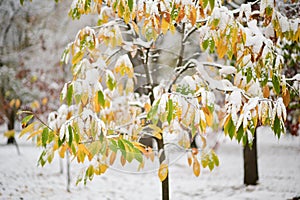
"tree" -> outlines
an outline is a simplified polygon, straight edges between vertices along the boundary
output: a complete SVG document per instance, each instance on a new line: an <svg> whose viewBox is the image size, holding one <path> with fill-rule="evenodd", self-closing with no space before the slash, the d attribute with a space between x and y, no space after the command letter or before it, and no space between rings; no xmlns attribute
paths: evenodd
<svg viewBox="0 0 300 200"><path fill-rule="evenodd" d="M251 147L254 140L256 127L261 124L271 126L278 138L285 130L286 108L284 104L288 99L286 94L291 88L287 81L299 82L299 74L292 77L283 77L284 59L277 43L287 40L299 43L300 37L299 19L289 19L277 11L273 2L266 1L244 4L237 10L229 10L218 1L211 0L189 1L176 1L74 0L69 13L76 20L84 14L97 13L99 20L96 26L82 28L63 53L62 61L68 63L70 56L73 79L65 84L61 94L62 106L55 112L50 114L47 123L39 120L29 125L21 132L21 136L28 132L38 137L37 144L45 148L38 161L42 166L47 162L51 162L57 150L62 158L68 152L80 163L89 163L77 181L92 180L93 176L101 174L118 159L123 166L127 163L138 164L138 170L143 168L146 158L159 161L158 175L162 183L162 199L169 199L168 172L168 155L172 145L187 152L188 162L192 167L195 175L200 176L200 167L212 169L219 164L218 158L213 150L206 145L206 131L208 127L215 129L223 126L225 134ZM152 148L141 143L141 138L147 137L155 138L159 152L155 154ZM219 62L205 58L201 52L216 55ZM37 114L27 111L28 115L21 123L25 124ZM166 43L178 45L175 51L163 48ZM196 143L201 146L191 149L191 143L195 137L201 138ZM196 38L201 47L191 49ZM169 135L176 136L177 140L168 140ZM163 69L169 73L163 74Z"/></svg>
<svg viewBox="0 0 300 200"><path fill-rule="evenodd" d="M7 131L5 134L8 138L8 143L16 143L14 136L16 120L18 120L17 112L20 110L31 110L41 115L38 117L45 117L48 113L56 108L54 99L58 98L61 89L58 84L64 83L64 75L59 65L54 65L60 61L47 62L51 67L45 68L41 63L46 60L44 54L46 54L46 58L51 59L48 49L54 48L47 43L45 44L44 38L53 30L48 26L46 18L51 12L55 11L55 2L40 2L33 4L21 6L17 1L10 0L0 2L0 18L1 23L0 40L0 106L0 124L7 124ZM32 56L37 50L41 50L38 52L39 58ZM52 51L51 55L55 54ZM55 76L50 75L55 73Z"/></svg>

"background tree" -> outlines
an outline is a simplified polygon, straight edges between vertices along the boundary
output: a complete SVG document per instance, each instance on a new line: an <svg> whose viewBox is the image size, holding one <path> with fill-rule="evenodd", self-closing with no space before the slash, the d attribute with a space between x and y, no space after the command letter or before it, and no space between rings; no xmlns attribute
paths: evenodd
<svg viewBox="0 0 300 200"><path fill-rule="evenodd" d="M21 132L21 136L28 132L32 132L29 137L38 136L37 144L45 148L39 159L41 165L52 161L55 151L59 151L61 158L68 152L80 163L89 163L77 181L85 181L105 172L108 167L114 165L115 159L119 159L122 166L128 163L137 165L138 170L143 168L147 158L159 163L158 175L162 183L162 199L169 199L168 176L168 168L172 146L187 152L188 162L192 167L195 175L199 176L201 166L212 170L219 162L215 152L207 146L207 127L215 128L224 127L224 133L246 145L252 145L256 128L259 124L271 126L278 138L285 131L284 122L286 118L286 109L284 103L288 100L285 95L289 89L285 80L299 81L298 75L286 78L282 76L284 64L283 57L278 47L278 41L282 40L299 41L300 34L299 20L290 20L277 11L273 2L265 1L260 3L260 9L252 8L257 2L242 5L240 9L231 11L221 5L219 1L210 0L196 1L108 1L74 0L69 13L74 18L79 18L83 14L98 13L98 26L84 28L79 31L74 41L70 43L64 52L62 60L67 63L70 56L73 79L65 84L61 94L61 100L65 103L55 112L50 114L48 124L40 120L29 125ZM141 143L140 139L146 136L154 137L158 148L156 154L152 148ZM169 52L159 47L170 37L173 44L179 44L177 50ZM190 39L194 34L199 40L200 47L190 54L188 50ZM219 62L205 59L199 55L200 48L209 53L216 53ZM22 120L23 126L37 114L28 111L29 115ZM196 138L201 138L195 142L200 150L191 148L190 143ZM170 72L166 76L160 73L154 75L162 68ZM162 59L171 61L161 63ZM172 37L173 33L181 37Z"/></svg>

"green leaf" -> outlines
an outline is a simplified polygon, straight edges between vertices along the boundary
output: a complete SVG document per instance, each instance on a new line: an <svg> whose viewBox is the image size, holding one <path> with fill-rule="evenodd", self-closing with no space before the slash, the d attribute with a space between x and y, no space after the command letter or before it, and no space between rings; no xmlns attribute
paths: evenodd
<svg viewBox="0 0 300 200"><path fill-rule="evenodd" d="M74 65L78 63L83 57L84 56L84 52L82 51L80 51L75 54L75 55L72 59L72 64Z"/></svg>
<svg viewBox="0 0 300 200"><path fill-rule="evenodd" d="M214 27L217 27L219 25L220 19L217 18L212 21L214 22L212 22Z"/></svg>
<svg viewBox="0 0 300 200"><path fill-rule="evenodd" d="M29 121L33 118L34 115L29 115L23 118L21 124L22 122L22 127L25 127Z"/></svg>
<svg viewBox="0 0 300 200"><path fill-rule="evenodd" d="M128 4L130 11L131 13L133 9L133 0L128 0Z"/></svg>
<svg viewBox="0 0 300 200"><path fill-rule="evenodd" d="M238 130L237 133L236 138L238 142L240 142L244 134L244 130L242 125L241 125Z"/></svg>
<svg viewBox="0 0 300 200"><path fill-rule="evenodd" d="M209 45L209 39L205 40L202 42L202 47L205 51L208 47Z"/></svg>
<svg viewBox="0 0 300 200"><path fill-rule="evenodd" d="M124 158L126 158L126 149L124 143L122 139L119 139L118 142L118 146Z"/></svg>
<svg viewBox="0 0 300 200"><path fill-rule="evenodd" d="M204 155L206 156L202 159L201 158L201 163L204 169L205 168L207 167L209 162L209 158L208 155Z"/></svg>
<svg viewBox="0 0 300 200"><path fill-rule="evenodd" d="M273 8L271 6L267 6L265 9L265 12L268 17L272 17L273 12Z"/></svg>
<svg viewBox="0 0 300 200"><path fill-rule="evenodd" d="M214 9L215 1L216 0L209 0L209 3L212 11Z"/></svg>
<svg viewBox="0 0 300 200"><path fill-rule="evenodd" d="M280 94L280 85L279 78L275 75L273 75L272 78L273 87L276 93L279 94Z"/></svg>
<svg viewBox="0 0 300 200"><path fill-rule="evenodd" d="M118 146L115 140L111 139L113 140L110 140L110 148L113 152L117 152L118 148Z"/></svg>
<svg viewBox="0 0 300 200"><path fill-rule="evenodd" d="M48 140L48 135L49 131L47 127L43 129L42 136L42 144L45 148Z"/></svg>
<svg viewBox="0 0 300 200"><path fill-rule="evenodd" d="M158 108L158 107L160 100L158 100L154 106L153 105L147 115L147 119L151 119L155 116L156 116Z"/></svg>
<svg viewBox="0 0 300 200"><path fill-rule="evenodd" d="M211 39L210 42L210 53L213 53L215 48L215 44L214 39Z"/></svg>
<svg viewBox="0 0 300 200"><path fill-rule="evenodd" d="M173 115L173 104L172 99L169 99L168 102L168 113L167 120L170 125L170 123L171 122Z"/></svg>
<svg viewBox="0 0 300 200"><path fill-rule="evenodd" d="M73 89L73 85L72 84L70 85L69 86L67 90L67 95L66 102L67 100L67 105L70 106L72 102Z"/></svg>
<svg viewBox="0 0 300 200"><path fill-rule="evenodd" d="M209 159L208 166L211 172L214 168L214 163L211 159L210 161Z"/></svg>
<svg viewBox="0 0 300 200"><path fill-rule="evenodd" d="M252 78L252 70L249 66L247 69L247 71L246 78L248 84L251 80Z"/></svg>
<svg viewBox="0 0 300 200"><path fill-rule="evenodd" d="M109 75L108 74L107 79L106 83L107 81L107 85L109 89L110 91L111 89L111 91L115 88L116 84L115 80Z"/></svg>
<svg viewBox="0 0 300 200"><path fill-rule="evenodd" d="M92 155L93 157L100 152L101 146L102 146L100 141L96 141L92 142L89 146L88 144L87 148Z"/></svg>
<svg viewBox="0 0 300 200"><path fill-rule="evenodd" d="M206 8L208 4L208 0L203 0L203 7Z"/></svg>
<svg viewBox="0 0 300 200"><path fill-rule="evenodd" d="M219 166L219 160L217 156L213 150L212 155L212 160L213 160L215 165L218 166Z"/></svg>
<svg viewBox="0 0 300 200"><path fill-rule="evenodd" d="M104 95L101 90L99 91L98 92L98 101L101 106L104 107L105 103Z"/></svg>
<svg viewBox="0 0 300 200"><path fill-rule="evenodd" d="M232 120L231 115L230 118L227 124L225 124L224 131L226 135L227 133L230 137L232 139L235 134L235 128L236 128Z"/></svg>
<svg viewBox="0 0 300 200"><path fill-rule="evenodd" d="M243 146L246 146L247 145L248 137L247 139L247 134L244 134L243 137Z"/></svg>
<svg viewBox="0 0 300 200"><path fill-rule="evenodd" d="M59 147L65 142L66 136L65 134L62 139L62 141L59 137L58 140L58 145Z"/></svg>
<svg viewBox="0 0 300 200"><path fill-rule="evenodd" d="M281 128L281 126L279 118L278 118L276 114L274 122L273 127L274 132L277 137L280 138Z"/></svg>
<svg viewBox="0 0 300 200"><path fill-rule="evenodd" d="M78 123L74 123L74 132L73 130L74 134L74 138L76 143L78 144L80 139L79 132L79 128Z"/></svg>
<svg viewBox="0 0 300 200"><path fill-rule="evenodd" d="M45 165L46 161L45 162L44 157L46 154L46 150L43 150L38 160L38 164L41 164L42 167Z"/></svg>
<svg viewBox="0 0 300 200"><path fill-rule="evenodd" d="M48 143L52 142L55 136L54 132L52 131L50 131L48 135Z"/></svg>
<svg viewBox="0 0 300 200"><path fill-rule="evenodd" d="M134 156L137 161L141 163L143 162L143 158L142 154L137 148L133 148Z"/></svg>
<svg viewBox="0 0 300 200"><path fill-rule="evenodd" d="M20 3L23 7L24 0L20 0Z"/></svg>
<svg viewBox="0 0 300 200"><path fill-rule="evenodd" d="M69 125L68 128L69 135L69 139L68 143L69 147L71 147L73 139L73 133L71 125Z"/></svg>

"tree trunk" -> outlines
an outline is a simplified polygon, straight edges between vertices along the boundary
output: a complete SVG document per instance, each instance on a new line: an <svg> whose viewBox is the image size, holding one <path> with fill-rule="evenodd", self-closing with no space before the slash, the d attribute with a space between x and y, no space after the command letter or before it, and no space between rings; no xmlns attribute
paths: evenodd
<svg viewBox="0 0 300 200"><path fill-rule="evenodd" d="M252 147L249 147L249 145L248 140L243 150L244 162L244 184L247 185L256 185L259 178L258 175L257 153L257 134L255 129L253 144L252 143Z"/></svg>
<svg viewBox="0 0 300 200"><path fill-rule="evenodd" d="M8 122L7 127L9 131L12 130L14 130L15 126L15 115L13 111L10 113L10 116L8 116L9 121ZM7 143L8 144L13 144L15 143L15 139L14 136L12 136L8 138Z"/></svg>
<svg viewBox="0 0 300 200"><path fill-rule="evenodd" d="M169 200L169 173L168 173L167 177L165 179L162 183L162 200ZM164 148L164 146L163 139L157 139L158 149L159 151ZM165 152L163 151L159 159L160 163L161 163L166 159Z"/></svg>

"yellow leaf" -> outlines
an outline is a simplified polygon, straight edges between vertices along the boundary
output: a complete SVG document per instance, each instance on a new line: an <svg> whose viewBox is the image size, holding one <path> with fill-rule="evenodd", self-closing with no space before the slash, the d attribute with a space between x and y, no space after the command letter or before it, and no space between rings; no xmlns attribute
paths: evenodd
<svg viewBox="0 0 300 200"><path fill-rule="evenodd" d="M203 107L202 109L205 115L206 122L208 126L212 126L213 122L213 115L209 110L207 107Z"/></svg>
<svg viewBox="0 0 300 200"><path fill-rule="evenodd" d="M88 93L84 92L85 93L82 93L81 97L81 101L84 107L88 102Z"/></svg>
<svg viewBox="0 0 300 200"><path fill-rule="evenodd" d="M198 177L200 174L200 164L198 160L196 159L198 158L194 158L193 169L193 171L196 177Z"/></svg>
<svg viewBox="0 0 300 200"><path fill-rule="evenodd" d="M96 92L93 99L94 109L95 112L98 113L100 112L100 104L98 100L98 92Z"/></svg>
<svg viewBox="0 0 300 200"><path fill-rule="evenodd" d="M34 109L39 109L40 107L40 105L38 101L36 100L34 100L31 104L31 108Z"/></svg>
<svg viewBox="0 0 300 200"><path fill-rule="evenodd" d="M22 129L21 134L20 132L19 138L23 136L25 133L32 132L34 129L34 127L37 122L32 122L34 123L29 124L26 128Z"/></svg>
<svg viewBox="0 0 300 200"><path fill-rule="evenodd" d="M172 24L174 23L170 23L169 25L169 29L173 35L176 31L176 29L174 25Z"/></svg>
<svg viewBox="0 0 300 200"><path fill-rule="evenodd" d="M135 31L138 36L139 34L139 28L135 22L133 21L131 21L132 27L133 25L134 31Z"/></svg>
<svg viewBox="0 0 300 200"><path fill-rule="evenodd" d="M5 137L10 138L14 137L15 133L15 130L8 130L10 131L6 131L4 134Z"/></svg>
<svg viewBox="0 0 300 200"><path fill-rule="evenodd" d="M59 156L62 158L64 158L66 150L67 150L67 145L62 145L62 146L59 152Z"/></svg>
<svg viewBox="0 0 300 200"><path fill-rule="evenodd" d="M45 96L42 100L42 105L44 105L45 106L48 102L48 98L46 97Z"/></svg>
<svg viewBox="0 0 300 200"><path fill-rule="evenodd" d="M20 107L21 103L22 102L18 99L16 99L15 103L15 107L18 108Z"/></svg>
<svg viewBox="0 0 300 200"><path fill-rule="evenodd" d="M34 131L27 137L27 141L28 140L32 138L37 135L38 135L44 131L42 129L38 129L40 130Z"/></svg>
<svg viewBox="0 0 300 200"><path fill-rule="evenodd" d="M113 165L114 162L116 158L116 152L112 151L112 152L110 156L109 165Z"/></svg>
<svg viewBox="0 0 300 200"><path fill-rule="evenodd" d="M166 34L169 28L169 24L164 17L162 17L161 28L161 29L164 35L165 34Z"/></svg>
<svg viewBox="0 0 300 200"><path fill-rule="evenodd" d="M11 108L14 107L15 103L16 100L14 99L12 99L9 104Z"/></svg>
<svg viewBox="0 0 300 200"><path fill-rule="evenodd" d="M159 168L158 172L158 176L159 176L161 182L162 182L167 178L168 174L168 166L169 165L162 163Z"/></svg>
<svg viewBox="0 0 300 200"><path fill-rule="evenodd" d="M101 173L105 173L108 167L106 164L100 164L100 169Z"/></svg>
<svg viewBox="0 0 300 200"><path fill-rule="evenodd" d="M151 107L152 106L148 103L145 103L144 108L146 113L148 113L150 111Z"/></svg>
<svg viewBox="0 0 300 200"><path fill-rule="evenodd" d="M83 55L84 57L84 52L82 51L77 52L73 57L72 60L72 65L77 64L81 59L82 61Z"/></svg>

